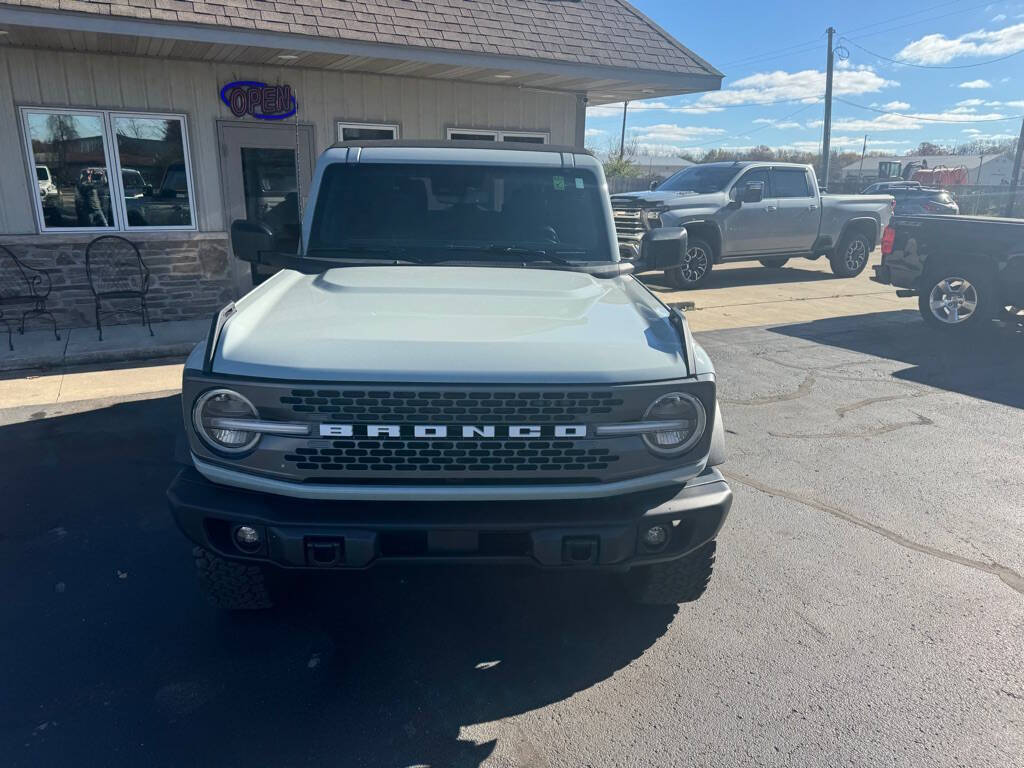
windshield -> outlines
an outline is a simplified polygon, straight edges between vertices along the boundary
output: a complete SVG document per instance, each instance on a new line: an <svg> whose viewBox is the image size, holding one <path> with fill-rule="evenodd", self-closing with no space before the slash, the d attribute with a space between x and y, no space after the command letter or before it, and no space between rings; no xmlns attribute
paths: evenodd
<svg viewBox="0 0 1024 768"><path fill-rule="evenodd" d="M658 191L675 191L701 193L711 193L723 191L728 182L735 176L740 169L733 165L696 165L687 168L670 177L658 187Z"/></svg>
<svg viewBox="0 0 1024 768"><path fill-rule="evenodd" d="M41 166L37 166L36 168L37 176L38 181L48 181L50 180L48 168Z"/></svg>
<svg viewBox="0 0 1024 768"><path fill-rule="evenodd" d="M380 252L399 249L404 253L450 256L457 250L459 260L507 261L508 249L537 251L573 261L616 261L609 220L605 212L607 198L595 174L587 170L544 167L398 164L333 164L324 171L309 241L309 255L343 249L360 248L358 255L379 258Z"/></svg>

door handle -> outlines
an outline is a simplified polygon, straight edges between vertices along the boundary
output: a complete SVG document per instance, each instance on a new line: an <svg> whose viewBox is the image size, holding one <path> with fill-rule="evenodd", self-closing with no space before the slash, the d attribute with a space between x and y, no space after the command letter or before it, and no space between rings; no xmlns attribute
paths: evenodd
<svg viewBox="0 0 1024 768"><path fill-rule="evenodd" d="M809 205L808 206L808 210L812 211L817 210L817 205L815 204L811 204Z"/></svg>
<svg viewBox="0 0 1024 768"><path fill-rule="evenodd" d="M773 212L777 211L777 207L773 205L769 205L765 207L766 212Z"/></svg>

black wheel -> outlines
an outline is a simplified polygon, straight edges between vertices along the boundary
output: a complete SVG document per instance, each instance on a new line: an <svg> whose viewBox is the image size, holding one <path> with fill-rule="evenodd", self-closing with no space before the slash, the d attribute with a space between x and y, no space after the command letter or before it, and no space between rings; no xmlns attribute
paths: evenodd
<svg viewBox="0 0 1024 768"><path fill-rule="evenodd" d="M672 561L634 568L628 575L633 600L642 604L657 605L671 605L695 601L703 595L712 576L717 542L713 540L683 558Z"/></svg>
<svg viewBox="0 0 1024 768"><path fill-rule="evenodd" d="M770 268L781 268L787 263L789 259L784 257L777 258L763 258L758 261L764 266Z"/></svg>
<svg viewBox="0 0 1024 768"><path fill-rule="evenodd" d="M247 564L226 560L197 545L193 550L200 589L214 605L224 610L233 611L264 610L273 607L273 601L267 581L266 569L258 565Z"/></svg>
<svg viewBox="0 0 1024 768"><path fill-rule="evenodd" d="M937 263L926 268L919 294L919 310L925 322L937 329L962 331L977 327L994 318L998 309L995 297L995 283L990 272L983 263L967 262L959 265Z"/></svg>
<svg viewBox="0 0 1024 768"><path fill-rule="evenodd" d="M699 239L693 239L688 242L687 251L679 268L665 271L665 275L671 285L679 289L685 290L697 288L706 281L712 271L714 257L712 247L706 242Z"/></svg>
<svg viewBox="0 0 1024 768"><path fill-rule="evenodd" d="M858 276L866 267L872 246L868 237L863 234L854 232L844 235L838 246L830 257L831 268L834 275L845 278Z"/></svg>

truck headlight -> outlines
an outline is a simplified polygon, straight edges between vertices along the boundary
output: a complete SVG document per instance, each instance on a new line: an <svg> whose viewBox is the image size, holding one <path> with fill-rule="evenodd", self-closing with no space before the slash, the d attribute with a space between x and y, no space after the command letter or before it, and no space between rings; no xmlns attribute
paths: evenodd
<svg viewBox="0 0 1024 768"><path fill-rule="evenodd" d="M193 423L198 434L209 447L222 453L237 454L249 451L256 445L260 436L259 432L245 431L229 424L233 420L250 420L258 418L258 413L250 401L240 394L228 389L214 389L204 393L196 400L193 410Z"/></svg>
<svg viewBox="0 0 1024 768"><path fill-rule="evenodd" d="M700 400L692 395L678 392L673 392L662 395L654 401L644 414L644 421L659 422L659 429L644 433L643 438L648 447L653 453L663 456L672 456L682 454L691 448L699 441L705 430L707 418L705 410Z"/></svg>

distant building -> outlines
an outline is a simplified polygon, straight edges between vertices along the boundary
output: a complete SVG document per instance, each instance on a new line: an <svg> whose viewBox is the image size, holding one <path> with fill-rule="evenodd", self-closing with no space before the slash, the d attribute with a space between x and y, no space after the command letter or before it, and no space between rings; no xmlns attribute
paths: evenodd
<svg viewBox="0 0 1024 768"><path fill-rule="evenodd" d="M899 177L902 170L912 163L918 164L918 167L932 169L941 167L966 169L967 184L991 186L1009 184L1012 175L1013 157L1008 153L996 153L989 155L949 155L866 157L863 162L863 170L859 160L842 168L842 177L844 182L859 181L866 185L873 182L894 176Z"/></svg>

